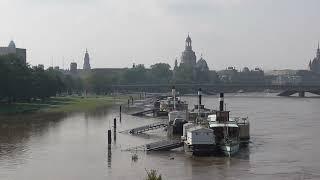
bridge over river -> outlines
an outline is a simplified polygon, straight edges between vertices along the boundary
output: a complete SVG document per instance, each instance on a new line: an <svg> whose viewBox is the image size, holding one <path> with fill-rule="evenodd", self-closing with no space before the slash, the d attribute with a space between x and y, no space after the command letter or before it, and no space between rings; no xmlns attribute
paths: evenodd
<svg viewBox="0 0 320 180"><path fill-rule="evenodd" d="M168 92L171 88L174 85L179 92L184 93L192 93L197 92L198 88L202 88L203 92L209 94L214 94L220 92L236 92L240 91L250 92L257 91L274 90L280 92L279 96L290 96L296 93L298 93L300 97L304 97L306 92L315 94L320 95L320 84L316 85L311 84L299 85L282 85L260 84L253 84L247 83L249 84L128 84L112 85L107 88L112 91L125 92L131 91L148 92Z"/></svg>

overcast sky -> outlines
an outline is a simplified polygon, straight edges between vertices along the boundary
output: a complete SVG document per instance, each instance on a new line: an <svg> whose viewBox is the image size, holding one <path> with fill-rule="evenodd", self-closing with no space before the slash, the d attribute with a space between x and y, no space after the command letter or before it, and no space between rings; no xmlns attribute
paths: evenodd
<svg viewBox="0 0 320 180"><path fill-rule="evenodd" d="M88 48L91 58L91 64L92 68L113 67L131 67L132 63L149 65L159 62L165 62L173 66L174 59L178 57L179 63L181 53L184 49L184 41L189 31L193 42L193 48L199 60L201 53L211 69L217 70L232 66L236 66L239 70L246 66L250 68L259 67L266 69L305 69L310 59L314 57L318 40L320 40L320 0L314 0L0 0L0 46L7 46L11 38L16 42L16 46L27 49L27 61L33 65L39 64L50 65L58 66L67 68L70 61L75 61L82 68L85 49Z"/></svg>

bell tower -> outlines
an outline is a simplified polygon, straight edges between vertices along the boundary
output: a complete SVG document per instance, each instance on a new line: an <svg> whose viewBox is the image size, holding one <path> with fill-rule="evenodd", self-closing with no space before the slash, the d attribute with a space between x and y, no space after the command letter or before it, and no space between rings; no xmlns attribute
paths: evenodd
<svg viewBox="0 0 320 180"><path fill-rule="evenodd" d="M185 49L187 50L192 50L192 41L189 35L189 33L186 39L185 45Z"/></svg>
<svg viewBox="0 0 320 180"><path fill-rule="evenodd" d="M87 50L86 48L86 50L84 60L83 69L86 70L90 70L91 68L90 63L90 59L89 54Z"/></svg>
<svg viewBox="0 0 320 180"><path fill-rule="evenodd" d="M185 49L182 53L181 59L181 63L188 66L192 66L192 67L196 65L196 57L195 53L192 49L192 41L189 35L189 33L185 41Z"/></svg>

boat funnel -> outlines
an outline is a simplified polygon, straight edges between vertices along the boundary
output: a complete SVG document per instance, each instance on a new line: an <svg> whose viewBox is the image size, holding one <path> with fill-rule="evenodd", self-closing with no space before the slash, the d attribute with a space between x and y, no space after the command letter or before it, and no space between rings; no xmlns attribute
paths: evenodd
<svg viewBox="0 0 320 180"><path fill-rule="evenodd" d="M175 111L176 107L176 93L175 86L173 86L172 89L173 105L174 107L173 108Z"/></svg>
<svg viewBox="0 0 320 180"><path fill-rule="evenodd" d="M199 87L198 92L199 105L199 109L202 103L202 89L200 88Z"/></svg>
<svg viewBox="0 0 320 180"><path fill-rule="evenodd" d="M220 111L224 111L224 93L220 93L220 99L219 97L220 105Z"/></svg>

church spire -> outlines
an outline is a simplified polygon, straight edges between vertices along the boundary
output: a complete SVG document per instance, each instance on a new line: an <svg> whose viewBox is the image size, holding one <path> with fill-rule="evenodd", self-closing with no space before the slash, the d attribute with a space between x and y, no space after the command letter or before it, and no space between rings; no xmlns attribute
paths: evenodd
<svg viewBox="0 0 320 180"><path fill-rule="evenodd" d="M186 50L192 50L192 41L189 35L189 32L188 35L186 39Z"/></svg>
<svg viewBox="0 0 320 180"><path fill-rule="evenodd" d="M90 63L90 59L89 54L87 48L86 49L84 60L83 69L86 70L90 70L91 68Z"/></svg>
<svg viewBox="0 0 320 180"><path fill-rule="evenodd" d="M176 57L174 64L174 69L175 71L178 67L178 62Z"/></svg>

